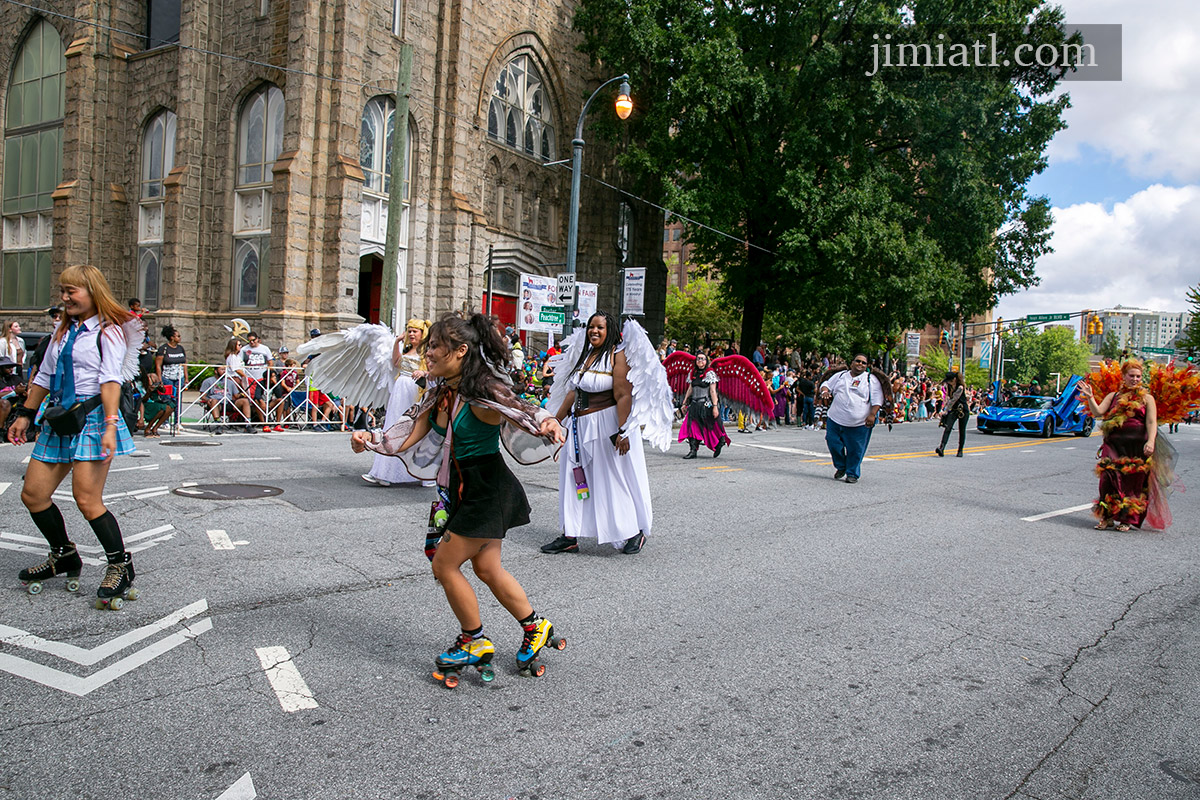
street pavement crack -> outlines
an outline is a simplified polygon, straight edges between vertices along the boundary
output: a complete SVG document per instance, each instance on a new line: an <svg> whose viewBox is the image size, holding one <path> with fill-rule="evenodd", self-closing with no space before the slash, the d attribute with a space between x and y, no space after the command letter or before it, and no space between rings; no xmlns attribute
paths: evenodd
<svg viewBox="0 0 1200 800"><path fill-rule="evenodd" d="M1038 761L1022 778L1014 789L1004 796L1003 800L1009 800L1019 795L1032 798L1036 797L1024 791L1025 785L1040 771L1042 767L1062 749L1093 714L1102 707L1109 697L1107 692L1099 701L1091 705L1087 711L1073 724L1068 732L1046 753Z"/></svg>
<svg viewBox="0 0 1200 800"><path fill-rule="evenodd" d="M1105 640L1125 619L1139 601L1171 585L1179 585L1182 580L1163 584L1141 592L1130 600L1122 611L1093 642L1079 647L1069 663L1060 673L1059 681L1065 691L1073 697L1077 697L1093 705L1098 705L1084 695L1071 688L1067 682L1070 674L1079 663L1082 656L1088 651L1098 648Z"/></svg>

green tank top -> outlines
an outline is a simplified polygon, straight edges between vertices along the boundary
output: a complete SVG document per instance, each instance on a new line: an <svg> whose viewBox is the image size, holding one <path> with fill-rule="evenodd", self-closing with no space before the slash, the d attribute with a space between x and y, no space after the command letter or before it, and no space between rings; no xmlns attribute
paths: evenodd
<svg viewBox="0 0 1200 800"><path fill-rule="evenodd" d="M453 423L452 451L455 458L461 459L494 454L499 452L499 442L500 426L491 425L480 420L471 411L470 404L464 404ZM432 409L430 413L431 427L441 435L445 435L445 429L437 424L436 409Z"/></svg>

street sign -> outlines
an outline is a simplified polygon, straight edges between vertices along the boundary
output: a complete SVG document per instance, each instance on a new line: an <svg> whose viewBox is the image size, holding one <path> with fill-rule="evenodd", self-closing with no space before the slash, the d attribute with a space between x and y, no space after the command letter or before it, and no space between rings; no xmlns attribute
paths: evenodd
<svg viewBox="0 0 1200 800"><path fill-rule="evenodd" d="M1167 355L1176 355L1176 350L1172 348L1140 347L1141 352L1156 354Z"/></svg>
<svg viewBox="0 0 1200 800"><path fill-rule="evenodd" d="M906 356L915 358L920 357L921 332L906 332Z"/></svg>
<svg viewBox="0 0 1200 800"><path fill-rule="evenodd" d="M1065 321L1070 319L1071 315L1064 313L1057 313L1055 314L1047 314L1029 315L1025 318L1028 323L1039 323L1059 321Z"/></svg>
<svg viewBox="0 0 1200 800"><path fill-rule="evenodd" d="M575 287L575 273L567 272L557 274L557 296L560 303L570 303L574 295Z"/></svg>
<svg viewBox="0 0 1200 800"><path fill-rule="evenodd" d="M542 306L539 312L538 323L562 326L565 322L565 312L563 306Z"/></svg>

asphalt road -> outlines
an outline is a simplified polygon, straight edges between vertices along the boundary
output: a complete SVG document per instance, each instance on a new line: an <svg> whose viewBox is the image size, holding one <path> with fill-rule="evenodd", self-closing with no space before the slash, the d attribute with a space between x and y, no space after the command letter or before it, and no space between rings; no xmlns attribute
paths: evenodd
<svg viewBox="0 0 1200 800"><path fill-rule="evenodd" d="M482 618L499 651L494 684L471 673L451 692L430 677L433 658L449 644L457 627L421 551L432 489L369 487L357 477L369 466L337 433L185 438L220 445L181 447L137 440L147 458L119 458L106 490L135 554L141 598L115 613L91 607L102 567L86 566L80 596L52 583L41 596L28 596L14 576L45 553L18 496L26 448L0 447L0 740L0 798L255 798L938 798L1200 798L1200 491L1173 495L1174 526L1165 532L1096 532L1086 509L1095 495L1094 438L1022 439L969 434L966 458L933 458L938 429L926 422L876 432L858 485L833 481L821 433L793 430L741 435L720 459L680 460L685 448L647 454L655 501L655 526L640 556L586 544L579 555L543 555L537 547L557 535L557 471L551 464L516 468L534 507L534 523L509 533L504 562L568 642L566 651L548 653L544 678L521 678L512 663L521 631L484 589ZM167 493L190 483L260 483L284 490L278 497L231 502ZM1174 435L1184 484L1200 483L1200 426ZM96 544L72 503L62 499L69 529L81 545Z"/></svg>

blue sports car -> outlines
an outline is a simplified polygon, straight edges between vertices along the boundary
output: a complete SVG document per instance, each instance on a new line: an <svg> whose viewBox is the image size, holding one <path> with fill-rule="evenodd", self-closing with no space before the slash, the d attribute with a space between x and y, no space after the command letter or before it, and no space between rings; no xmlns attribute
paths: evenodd
<svg viewBox="0 0 1200 800"><path fill-rule="evenodd" d="M1094 425L1094 419L1079 403L1078 385L1082 379L1078 376L1072 376L1058 397L1028 396L1015 396L1002 406L990 403L977 415L977 429L982 433L1012 432L1037 434L1045 438L1058 434L1072 433L1077 436L1086 437L1091 435ZM994 385L989 399L998 397L998 387Z"/></svg>

